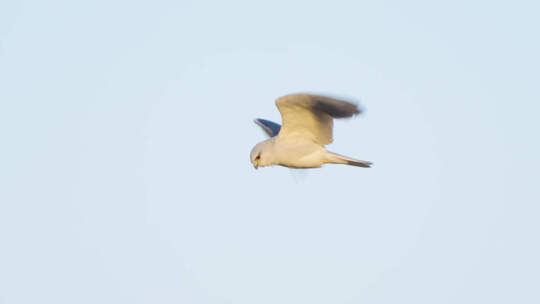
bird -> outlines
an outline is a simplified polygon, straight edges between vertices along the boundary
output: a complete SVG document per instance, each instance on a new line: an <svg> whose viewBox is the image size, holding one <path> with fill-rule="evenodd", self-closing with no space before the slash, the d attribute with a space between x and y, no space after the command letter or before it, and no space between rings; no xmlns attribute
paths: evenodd
<svg viewBox="0 0 540 304"><path fill-rule="evenodd" d="M328 151L324 146L333 142L333 118L348 118L361 113L357 104L327 96L302 93L296 93L283 96L276 99L275 103L282 117L282 125L265 119L258 118L253 121L270 137L254 146L250 154L250 160L255 169L262 167L277 165L294 169L313 168L319 168L324 164L344 164L358 167L371 168L372 162L361 160Z"/></svg>

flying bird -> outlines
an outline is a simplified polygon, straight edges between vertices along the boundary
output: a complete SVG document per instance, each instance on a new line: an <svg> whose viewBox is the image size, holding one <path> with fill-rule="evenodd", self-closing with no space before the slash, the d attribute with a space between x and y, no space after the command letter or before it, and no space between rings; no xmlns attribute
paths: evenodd
<svg viewBox="0 0 540 304"><path fill-rule="evenodd" d="M275 165L279 165L291 168L320 168L324 163L337 164L343 164L368 168L373 164L368 161L364 161L327 151L324 146L333 142L333 118L348 118L361 113L356 104L324 96L308 94L292 94L278 98L275 102L282 118L282 125L263 119L255 119L255 123L261 127L270 138L257 144L250 153L251 162L255 168Z"/></svg>

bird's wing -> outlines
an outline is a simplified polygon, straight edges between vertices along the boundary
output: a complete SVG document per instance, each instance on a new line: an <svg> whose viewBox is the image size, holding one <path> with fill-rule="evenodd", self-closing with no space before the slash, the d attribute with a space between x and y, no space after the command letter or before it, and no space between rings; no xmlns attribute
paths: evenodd
<svg viewBox="0 0 540 304"><path fill-rule="evenodd" d="M333 118L346 118L361 113L356 104L328 97L308 94L293 94L277 98L276 103L282 117L282 127L279 136L284 137L292 136L308 138L321 145L326 145L332 143Z"/></svg>
<svg viewBox="0 0 540 304"><path fill-rule="evenodd" d="M281 126L278 124L268 120L258 118L253 121L262 128L269 137L273 137L277 135L280 132Z"/></svg>

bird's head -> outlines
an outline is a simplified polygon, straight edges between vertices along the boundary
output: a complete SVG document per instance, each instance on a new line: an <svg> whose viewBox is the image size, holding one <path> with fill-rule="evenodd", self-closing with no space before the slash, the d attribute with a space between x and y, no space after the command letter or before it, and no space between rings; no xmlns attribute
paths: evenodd
<svg viewBox="0 0 540 304"><path fill-rule="evenodd" d="M256 170L259 166L262 167L267 166L271 164L270 153L269 149L271 144L270 140L269 140L258 143L251 151L250 156L251 162Z"/></svg>

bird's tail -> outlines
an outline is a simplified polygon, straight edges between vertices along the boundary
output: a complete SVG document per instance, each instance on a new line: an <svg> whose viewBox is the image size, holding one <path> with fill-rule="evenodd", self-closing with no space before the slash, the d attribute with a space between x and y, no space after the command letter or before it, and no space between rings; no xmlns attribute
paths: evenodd
<svg viewBox="0 0 540 304"><path fill-rule="evenodd" d="M328 151L326 158L326 163L341 164L345 164L360 167L370 168L372 164L371 162L367 161L359 160L349 157L331 152Z"/></svg>

